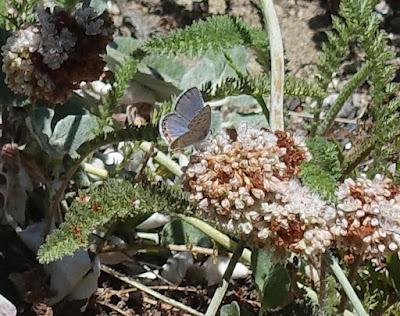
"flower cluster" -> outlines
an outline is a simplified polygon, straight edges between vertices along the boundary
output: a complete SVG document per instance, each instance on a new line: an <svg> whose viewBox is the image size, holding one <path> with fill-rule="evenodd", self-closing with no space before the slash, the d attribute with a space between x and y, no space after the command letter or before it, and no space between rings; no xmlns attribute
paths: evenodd
<svg viewBox="0 0 400 316"><path fill-rule="evenodd" d="M364 260L369 259L373 259L380 263L388 253L399 251L400 247L400 186L396 185L388 178L378 174L371 181L363 174L355 180L347 178L337 191L337 195L339 202L337 206L337 214L336 225L330 230L335 234L338 247L344 249L347 253L347 261L353 260L356 255L362 256Z"/></svg>
<svg viewBox="0 0 400 316"><path fill-rule="evenodd" d="M2 47L3 61L3 71L6 76L5 82L15 93L27 95L33 101L40 99L56 103L61 103L65 102L73 90L78 88L81 81L89 82L98 79L102 73L105 65L101 55L105 53L106 46L112 38L113 29L110 19L106 12L98 16L92 8L84 7L78 9L71 15L57 6L52 13L49 9L38 9L38 23L34 25L27 25L8 38L6 44Z"/></svg>
<svg viewBox="0 0 400 316"><path fill-rule="evenodd" d="M345 260L350 261L358 254L364 260L372 259L381 262L387 254L400 250L400 186L396 186L389 178L378 175L371 181L364 175L355 180L347 179L337 190L337 205L329 204L302 184L296 176L302 161L309 159L310 155L304 145L297 139L287 133L266 131L240 126L236 140L232 140L226 135L219 135L201 147L199 152L195 154L185 172L185 185L192 199L197 202L202 216L215 222L224 229L235 234L249 236L252 243L260 247L272 247L277 250L288 250L314 258L335 245L346 254Z"/></svg>
<svg viewBox="0 0 400 316"><path fill-rule="evenodd" d="M298 139L285 132L272 132L264 130L259 130L242 125L238 130L237 140L231 140L227 135L220 135L204 145L193 158L185 173L185 181L187 189L191 194L191 198L197 201L204 217L217 221L224 229L251 236L254 243L265 246L270 245L278 249L289 249L293 251L302 251L311 255L326 248L330 245L332 237L329 231L328 223L334 221L335 213L333 208L329 206L317 196L301 185L295 177L302 162L309 159L310 155L303 143Z"/></svg>

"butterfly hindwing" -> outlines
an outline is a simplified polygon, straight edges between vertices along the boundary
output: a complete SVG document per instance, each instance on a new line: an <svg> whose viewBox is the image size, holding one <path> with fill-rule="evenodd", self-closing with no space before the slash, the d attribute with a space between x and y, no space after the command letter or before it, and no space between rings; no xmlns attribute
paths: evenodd
<svg viewBox="0 0 400 316"><path fill-rule="evenodd" d="M188 122L192 121L195 116L204 108L204 102L201 94L199 90L195 87L194 87L187 90L180 95L177 99L174 111Z"/></svg>
<svg viewBox="0 0 400 316"><path fill-rule="evenodd" d="M206 135L205 136L207 135L211 125L211 109L209 105L203 107L199 112L192 120L188 125L189 130L200 131L204 131Z"/></svg>
<svg viewBox="0 0 400 316"><path fill-rule="evenodd" d="M188 131L188 132L182 135L170 144L171 149L178 149L186 147L197 143L203 140L205 136L201 133L197 133L191 130Z"/></svg>

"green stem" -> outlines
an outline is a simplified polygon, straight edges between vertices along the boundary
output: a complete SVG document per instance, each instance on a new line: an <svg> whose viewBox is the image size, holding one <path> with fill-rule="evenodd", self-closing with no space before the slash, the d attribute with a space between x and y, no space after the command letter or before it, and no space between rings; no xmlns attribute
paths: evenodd
<svg viewBox="0 0 400 316"><path fill-rule="evenodd" d="M225 248L234 251L237 247L238 244L227 236L210 225L201 220L194 217L190 217L178 214L177 215L182 219L198 229L209 236L214 240ZM251 264L251 251L248 249L244 249L240 259L247 264Z"/></svg>
<svg viewBox="0 0 400 316"><path fill-rule="evenodd" d="M358 316L368 316L368 315L349 281L338 263L336 258L330 253L325 253L325 257L328 264L329 264L330 268L335 275L338 281L342 286L344 291L351 302L353 307L355 310Z"/></svg>
<svg viewBox="0 0 400 316"><path fill-rule="evenodd" d="M326 299L326 287L327 283L326 276L326 261L324 256L321 256L320 261L320 281L319 296L318 300L321 311L321 315L325 315L324 308L324 303Z"/></svg>
<svg viewBox="0 0 400 316"><path fill-rule="evenodd" d="M371 69L370 63L366 63L351 79L343 88L338 97L335 103L329 110L326 116L317 131L317 135L325 135L333 123L337 115L344 105L345 103L355 90L358 87L364 82L370 73Z"/></svg>
<svg viewBox="0 0 400 316"><path fill-rule="evenodd" d="M222 302L229 285L234 269L238 261L241 256L245 246L245 241L240 241L237 245L233 255L230 260L227 268L224 274L220 286L216 290L211 301L209 306L206 311L205 316L215 316L217 313L220 306Z"/></svg>
<svg viewBox="0 0 400 316"><path fill-rule="evenodd" d="M270 112L270 120L269 120L272 131L279 130L284 130L283 104L284 78L284 61L283 46L280 28L274 5L272 0L263 0L263 14L264 14L270 47L271 65L271 81Z"/></svg>
<svg viewBox="0 0 400 316"><path fill-rule="evenodd" d="M156 151L157 153L154 158L157 162L165 167L175 175L179 177L180 177L184 174L183 173L180 166L174 161L169 157L162 152L155 149L155 153ZM151 145L153 145L149 142L141 142L140 147L143 151L148 152L151 150Z"/></svg>

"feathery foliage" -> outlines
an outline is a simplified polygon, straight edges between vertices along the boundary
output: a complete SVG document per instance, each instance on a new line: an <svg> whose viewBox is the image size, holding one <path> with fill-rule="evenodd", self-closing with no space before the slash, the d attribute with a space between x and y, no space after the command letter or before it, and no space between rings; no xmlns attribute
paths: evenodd
<svg viewBox="0 0 400 316"><path fill-rule="evenodd" d="M134 58L130 58L122 65L118 66L115 72L114 77L114 81L112 89L107 95L104 99L103 104L103 117L109 117L110 111L117 105L119 100L124 94L128 86L129 82L133 77L137 69L138 62Z"/></svg>
<svg viewBox="0 0 400 316"><path fill-rule="evenodd" d="M263 31L249 26L238 18L225 16L213 16L204 21L198 21L189 26L184 29L180 29L170 33L168 36L161 36L155 37L146 42L142 48L147 53L153 53L171 55L175 56L181 54L192 56L198 56L209 50L217 52L222 52L226 49L238 45L245 45L261 52L267 57L266 35Z"/></svg>
<svg viewBox="0 0 400 316"><path fill-rule="evenodd" d="M343 0L340 4L340 17L332 16L333 30L327 34L329 39L323 46L318 65L317 83L322 89L326 89L332 78L333 74L339 71L342 62L349 52L349 48L353 44L358 44L366 53L366 61L371 63L370 72L364 72L364 78L358 78L358 82L362 82L367 76L376 72L382 73L382 69L379 69L378 64L388 56L384 41L383 33L379 34L378 25L378 18L372 13L377 0ZM314 134L319 124L320 118L321 107L317 107L314 116L314 122L311 132ZM326 116L331 120L335 118L333 114L337 114L343 104L341 98L338 103L332 107L331 113ZM376 54L378 50L384 54L380 57ZM324 125L331 125L326 123ZM384 46L378 47L380 45Z"/></svg>
<svg viewBox="0 0 400 316"><path fill-rule="evenodd" d="M116 179L112 179L97 187L91 187L87 193L83 193L73 202L69 211L66 215L65 221L60 226L48 236L45 242L40 248L38 252L38 258L40 263L48 263L59 259L65 256L73 254L77 249L87 246L89 241L89 236L94 228L103 226L112 220L116 220L155 212L159 212L168 214L179 213L189 215L193 214L195 208L189 201L186 193L178 186L170 186L159 184L138 184L134 186L129 182Z"/></svg>
<svg viewBox="0 0 400 316"><path fill-rule="evenodd" d="M60 226L48 236L45 242L40 248L38 252L38 258L40 263L48 263L59 259L67 255L71 255L78 249L87 245L89 236L92 230L107 223L112 219L117 218L123 218L129 216L133 216L139 212L132 207L135 200L135 191L133 185L126 181L110 180L104 186L96 187L91 187L88 193L82 193L72 204L70 210L66 213L65 221Z"/></svg>
<svg viewBox="0 0 400 316"><path fill-rule="evenodd" d="M7 30L15 31L19 29L23 24L27 23L31 23L36 20L36 16L34 11L37 4L39 0L26 0L22 1L18 0L0 0L0 27L4 28Z"/></svg>
<svg viewBox="0 0 400 316"><path fill-rule="evenodd" d="M237 78L228 78L213 89L211 83L207 83L202 89L203 93L210 97L223 97L235 95L245 94L254 96L261 95L265 96L270 94L270 77L265 75L258 77L244 76ZM296 96L303 97L307 96L318 99L325 97L327 94L317 86L309 83L307 81L288 75L285 79L284 94L290 96Z"/></svg>
<svg viewBox="0 0 400 316"><path fill-rule="evenodd" d="M337 146L323 138L318 136L313 138L308 139L306 143L312 155L312 160L302 164L301 169L300 176L302 180L312 191L317 193L326 199L332 202L335 201L335 192L337 185L337 181L341 174L340 163L338 157L339 155Z"/></svg>

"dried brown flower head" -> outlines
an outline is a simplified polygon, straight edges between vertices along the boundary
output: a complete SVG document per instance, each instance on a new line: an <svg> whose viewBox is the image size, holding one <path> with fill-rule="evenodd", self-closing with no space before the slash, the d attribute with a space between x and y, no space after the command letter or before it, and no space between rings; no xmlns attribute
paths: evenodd
<svg viewBox="0 0 400 316"><path fill-rule="evenodd" d="M83 7L77 10L71 15L57 6L52 13L49 9L38 9L39 22L35 25L28 25L8 38L6 44L2 47L3 61L3 70L6 75L6 83L15 93L27 95L33 101L40 99L55 103L62 103L66 101L73 90L78 88L81 81L89 82L98 79L102 73L105 63L101 55L105 53L107 44L112 38L113 28L110 19L106 12L98 16L92 8Z"/></svg>

